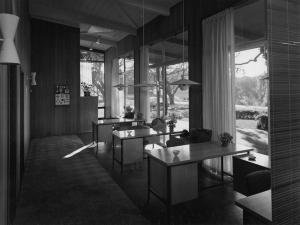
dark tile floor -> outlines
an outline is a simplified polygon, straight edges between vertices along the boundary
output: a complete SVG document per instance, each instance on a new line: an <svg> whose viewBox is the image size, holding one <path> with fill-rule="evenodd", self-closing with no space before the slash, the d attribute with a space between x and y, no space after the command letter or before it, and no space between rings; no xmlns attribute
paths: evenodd
<svg viewBox="0 0 300 225"><path fill-rule="evenodd" d="M225 224L237 225L242 224L242 211L239 207L235 206L234 201L244 196L234 191L231 183L202 191L198 199L174 206L172 214L172 224ZM113 171L112 166L112 159L111 148L102 143L99 147L97 158L99 163L104 167L117 184L123 189L126 194L142 212L143 215L154 224L165 224L166 220L165 207L156 197L151 196L151 200L149 205L146 204L147 190L147 169L146 160L140 164L126 166L124 174L120 174L120 169L117 165ZM208 178L207 174L203 172L202 186L206 186L215 183L215 181ZM91 142L91 134L82 134L80 137L86 145Z"/></svg>
<svg viewBox="0 0 300 225"><path fill-rule="evenodd" d="M14 225L96 225L100 224L109 225L130 225L151 224L141 214L141 210L133 203L119 186L111 177L94 156L92 149L87 149L77 135L60 136L38 139L34 139L31 144L31 148L28 157L22 188L15 218Z"/></svg>

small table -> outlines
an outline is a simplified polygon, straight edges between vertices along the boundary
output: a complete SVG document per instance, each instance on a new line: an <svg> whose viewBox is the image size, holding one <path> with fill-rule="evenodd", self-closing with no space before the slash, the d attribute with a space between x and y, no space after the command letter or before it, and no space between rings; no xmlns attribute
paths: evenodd
<svg viewBox="0 0 300 225"><path fill-rule="evenodd" d="M135 122L138 123L145 123L145 120L143 119L135 119L117 118L113 118L111 119L103 119L95 121L92 121L92 135L93 143L95 140L95 134L96 132L96 137L97 149L98 151L99 133L100 133L100 137L100 141L109 142L111 143L112 139L112 135L113 127L114 125L123 124L131 124ZM100 132L99 131L99 126L100 128Z"/></svg>
<svg viewBox="0 0 300 225"><path fill-rule="evenodd" d="M271 224L272 222L272 209L271 194L271 190L267 190L269 191L262 192L245 198L240 199L235 202L237 206L241 207L243 210L243 223L244 225L251 224Z"/></svg>
<svg viewBox="0 0 300 225"><path fill-rule="evenodd" d="M263 170L269 170L271 167L269 156L254 152L251 153L257 158L254 160L249 160L248 155L242 155L234 156L233 159L233 176L234 178L233 182L234 190L239 192L245 195L247 195L247 190L245 176L246 178L246 175L252 172Z"/></svg>
<svg viewBox="0 0 300 225"><path fill-rule="evenodd" d="M114 169L114 162L120 163L121 167L121 173L123 173L123 168L124 164L128 164L144 160L143 159L144 149L144 139L148 137L152 137L164 135L179 134L183 131L174 130L176 131L171 131L168 127L161 131L157 131L151 128L138 129L136 130L113 131L112 143L113 149L113 155L112 164Z"/></svg>
<svg viewBox="0 0 300 225"><path fill-rule="evenodd" d="M244 153L248 153L254 149L240 145L231 145L224 147L217 143L205 142L167 148L165 149L162 148L147 152L148 156L148 201L149 203L151 193L162 201L167 207L168 221L169 219L171 206L180 203L192 200L193 199L198 198L200 190L198 183L198 164L204 160L221 157L222 180L223 182L223 157L226 156ZM178 152L178 154L174 154L174 152Z"/></svg>

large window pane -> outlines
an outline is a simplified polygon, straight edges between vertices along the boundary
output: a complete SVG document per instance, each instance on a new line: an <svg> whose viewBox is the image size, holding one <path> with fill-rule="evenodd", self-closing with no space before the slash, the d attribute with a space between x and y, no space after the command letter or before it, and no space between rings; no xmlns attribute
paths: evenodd
<svg viewBox="0 0 300 225"><path fill-rule="evenodd" d="M189 79L188 78L188 64L187 62L185 63L180 63L168 66L166 74L167 74L167 82L166 91L168 102L168 113L171 114L175 114L177 117L177 127L180 128L189 130L189 90L181 90L178 85L177 87L169 84L173 82L181 79L184 70L185 76L185 78Z"/></svg>
<svg viewBox="0 0 300 225"><path fill-rule="evenodd" d="M131 110L133 113L134 109L134 87L129 85L134 85L134 60L133 55L134 54L130 53L125 56L120 58L119 59L119 84L123 84L126 86L123 90L119 90L118 92L119 104L119 110L123 116L124 114L125 116L125 112Z"/></svg>
<svg viewBox="0 0 300 225"><path fill-rule="evenodd" d="M181 79L184 71L185 78L188 79L188 48L187 41L188 43L188 32L184 32L158 43L152 45L149 49L149 62L148 83L160 83L159 88L149 88L149 95L150 99L148 101L150 105L150 114L152 119L159 117L164 117L168 119L170 115L174 114L177 118L177 128L189 129L189 91L187 90L181 91L178 86L169 85L173 82Z"/></svg>
<svg viewBox="0 0 300 225"><path fill-rule="evenodd" d="M265 22L265 3L263 0L259 0L235 10L235 81L236 125L236 142L256 149L259 153L268 154L269 149L268 142L269 100L269 86L267 60L266 29ZM253 14L257 15L255 20L247 20Z"/></svg>
<svg viewBox="0 0 300 225"><path fill-rule="evenodd" d="M81 50L80 53L80 79L81 85L80 96L84 96L84 90L83 86L85 85L89 85L90 87L90 95L93 96L98 96L98 118L102 118L105 116L104 113L105 102L104 99L105 94L104 83L104 54L85 50Z"/></svg>

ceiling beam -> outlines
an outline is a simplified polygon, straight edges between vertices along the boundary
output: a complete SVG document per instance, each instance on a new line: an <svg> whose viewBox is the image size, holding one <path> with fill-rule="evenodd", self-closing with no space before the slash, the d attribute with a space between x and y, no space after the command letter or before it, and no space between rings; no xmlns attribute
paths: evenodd
<svg viewBox="0 0 300 225"><path fill-rule="evenodd" d="M53 20L58 21L62 21L66 23L77 23L77 27L81 23L83 23L101 27L120 31L127 32L125 33L136 35L136 28L122 23L106 19L100 16L94 16L79 12L65 8L59 7L50 7L36 2L30 4L30 15L33 17L53 21Z"/></svg>
<svg viewBox="0 0 300 225"><path fill-rule="evenodd" d="M148 66L150 67L148 68L155 68L163 66L168 66L177 64L182 63L182 59L175 59L177 60L172 60L164 62L158 62ZM188 62L188 61L187 57L184 61L184 62Z"/></svg>
<svg viewBox="0 0 300 225"><path fill-rule="evenodd" d="M100 42L101 43L112 46L113 47L117 47L117 43L114 41L110 40L100 37L95 37L85 34L81 34L80 37L81 40L93 42L95 43L98 39Z"/></svg>
<svg viewBox="0 0 300 225"><path fill-rule="evenodd" d="M141 9L145 9L145 10L153 12L161 15L168 16L170 15L170 12L168 7L165 7L156 3L143 2L142 0L118 0L120 3L129 5L140 8Z"/></svg>
<svg viewBox="0 0 300 225"><path fill-rule="evenodd" d="M186 41L183 42L183 40L176 38L169 38L171 39L167 39L166 42L167 42L179 45L183 45L183 43L184 43L185 46L188 46L188 41L184 40Z"/></svg>
<svg viewBox="0 0 300 225"><path fill-rule="evenodd" d="M181 58L182 60L182 55L177 54L175 53L165 52L165 56L168 57L176 59L180 59ZM154 49L151 49L150 47L149 52L149 53L157 55L162 56L162 51Z"/></svg>

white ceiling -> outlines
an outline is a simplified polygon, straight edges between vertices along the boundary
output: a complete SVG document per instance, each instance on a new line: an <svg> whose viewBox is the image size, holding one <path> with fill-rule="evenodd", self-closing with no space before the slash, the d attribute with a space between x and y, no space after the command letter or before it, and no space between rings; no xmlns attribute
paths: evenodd
<svg viewBox="0 0 300 225"><path fill-rule="evenodd" d="M73 26L80 27L81 34L81 45L88 47L99 38L101 44L94 44L94 48L105 50L114 45L114 43L122 39L129 34L136 34L137 28L150 21L159 15L168 15L170 8L181 0L30 0L29 2L30 12L31 16L37 18Z"/></svg>

